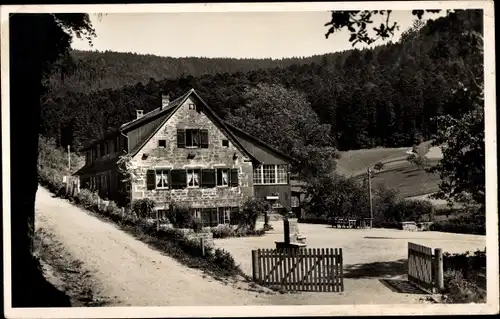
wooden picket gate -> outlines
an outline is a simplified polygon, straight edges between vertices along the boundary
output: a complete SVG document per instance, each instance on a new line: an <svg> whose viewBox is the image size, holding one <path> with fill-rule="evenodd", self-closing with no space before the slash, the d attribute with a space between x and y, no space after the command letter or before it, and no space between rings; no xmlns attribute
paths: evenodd
<svg viewBox="0 0 500 319"><path fill-rule="evenodd" d="M408 242L408 280L427 292L432 293L443 289L444 284L443 281L443 265L442 250L438 248L433 251L432 248Z"/></svg>
<svg viewBox="0 0 500 319"><path fill-rule="evenodd" d="M252 251L253 280L261 284L290 291L344 292L343 277L343 268L342 249L332 248L310 249L301 248L303 249L260 249Z"/></svg>

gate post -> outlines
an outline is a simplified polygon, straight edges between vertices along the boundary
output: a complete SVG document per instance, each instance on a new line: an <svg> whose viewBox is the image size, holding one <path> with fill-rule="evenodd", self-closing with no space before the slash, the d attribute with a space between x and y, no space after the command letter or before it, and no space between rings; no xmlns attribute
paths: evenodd
<svg viewBox="0 0 500 319"><path fill-rule="evenodd" d="M258 264L257 250L253 250L251 251L252 255L252 272L253 280L256 281L257 281L257 276L258 268L257 270Z"/></svg>
<svg viewBox="0 0 500 319"><path fill-rule="evenodd" d="M436 272L435 273L435 277L436 275L435 281L437 288L438 292L442 291L444 288L444 277L443 260L442 248L437 248L435 249L434 250L434 255L435 255L434 259Z"/></svg>

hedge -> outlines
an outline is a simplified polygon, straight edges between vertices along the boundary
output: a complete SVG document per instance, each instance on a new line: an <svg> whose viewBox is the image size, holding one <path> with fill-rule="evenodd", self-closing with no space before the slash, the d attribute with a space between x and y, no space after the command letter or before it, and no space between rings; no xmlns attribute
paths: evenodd
<svg viewBox="0 0 500 319"><path fill-rule="evenodd" d="M433 231L437 231L455 233L471 234L482 235L486 234L485 220L485 216L479 216L475 217L469 216L463 216L461 217L454 218L444 221L436 222L432 224L430 229Z"/></svg>

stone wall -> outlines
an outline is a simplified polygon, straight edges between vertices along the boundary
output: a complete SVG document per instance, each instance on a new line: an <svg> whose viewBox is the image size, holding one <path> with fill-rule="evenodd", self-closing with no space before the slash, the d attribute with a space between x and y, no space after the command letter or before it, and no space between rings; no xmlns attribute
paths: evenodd
<svg viewBox="0 0 500 319"><path fill-rule="evenodd" d="M253 188L252 179L253 167L251 161L208 116L202 111L189 109L188 104L195 103L200 109L200 102L189 98L179 109L147 143L144 147L132 160L133 172L137 179L132 186L132 200L148 197L155 200L158 208L168 208L168 204L171 200L189 205L194 208L213 207L224 207L239 206L249 197L253 197ZM157 168L174 169L197 168L218 168L218 167L239 169L239 187L218 187L209 189L197 188L170 190L147 190L146 179L146 173L148 169ZM209 148L199 148L193 149L177 147L177 129L185 129L192 128L208 129L209 141ZM158 148L158 140L166 140L166 148ZM229 139L229 146L225 147L221 144L223 139ZM194 158L188 158L188 154L193 154Z"/></svg>

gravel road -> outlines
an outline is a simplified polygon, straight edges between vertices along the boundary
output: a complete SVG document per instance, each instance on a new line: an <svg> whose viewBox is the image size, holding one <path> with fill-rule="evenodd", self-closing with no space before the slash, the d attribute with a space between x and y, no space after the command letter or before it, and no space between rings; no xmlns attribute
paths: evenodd
<svg viewBox="0 0 500 319"><path fill-rule="evenodd" d="M74 259L81 261L82 270L91 275L99 288L99 295L107 300L107 306L188 306L283 305L398 304L421 303L422 295L409 293L397 293L381 284L378 279L345 279L345 291L341 293L318 293L268 294L245 290L249 287L246 283L226 284L206 276L199 270L189 268L153 249L124 232L111 223L103 221L64 200L54 197L45 189L39 186L36 203L36 228L51 234Z"/></svg>
<svg viewBox="0 0 500 319"><path fill-rule="evenodd" d="M36 228L42 228L51 233L61 242L71 255L84 262L82 267L89 271L101 284L103 288L101 293L110 299L115 300L114 305L119 306L152 306L235 305L260 304L256 300L260 293L241 290L204 276L201 271L185 267L172 258L165 256L120 230L111 223L104 222L90 215L81 209L62 199L54 198L46 189L38 187L36 203Z"/></svg>

